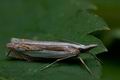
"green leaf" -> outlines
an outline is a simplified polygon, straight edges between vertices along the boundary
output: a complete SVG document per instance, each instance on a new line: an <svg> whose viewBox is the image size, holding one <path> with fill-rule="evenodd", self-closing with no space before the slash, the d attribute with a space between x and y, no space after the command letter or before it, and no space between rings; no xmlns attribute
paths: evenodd
<svg viewBox="0 0 120 80"><path fill-rule="evenodd" d="M31 0L27 1L23 0L13 0L11 1L7 0L3 0L5 1L0 1L0 11L1 9L0 18L0 22L1 30L0 28L1 35L0 33L1 38L0 47L1 47L0 54L0 79L3 80L57 80L69 80L74 80L72 79L79 80L97 80L100 78L101 74L101 64L88 54L86 53L80 55L84 60L93 73L94 76L90 75L86 69L80 62L80 61L73 60L60 62L55 64L49 68L43 71L40 71L41 67L49 64L51 61L45 62L39 61L41 62L31 62L16 60L10 60L6 59L5 52L5 44L9 41L11 37L28 38L42 40L55 40L66 39L77 42L83 44L94 44L92 43L98 44L98 47L90 51L94 54L97 54L106 51L106 49L100 40L91 35L92 32L100 30L107 30L108 28L104 21L98 16L95 14L89 12L90 9L93 10L97 7L85 0L34 0L36 1Z"/></svg>

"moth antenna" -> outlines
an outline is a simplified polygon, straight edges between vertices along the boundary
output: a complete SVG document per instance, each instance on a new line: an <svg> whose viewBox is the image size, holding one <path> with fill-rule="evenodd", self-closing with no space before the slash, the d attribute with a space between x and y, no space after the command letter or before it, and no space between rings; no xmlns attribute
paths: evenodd
<svg viewBox="0 0 120 80"><path fill-rule="evenodd" d="M78 57L79 59L85 67L90 74L93 75L92 71L90 69L86 64L81 57Z"/></svg>
<svg viewBox="0 0 120 80"><path fill-rule="evenodd" d="M95 56L97 55L95 55L90 52L90 56L91 55L98 61L103 64L103 62L97 57Z"/></svg>
<svg viewBox="0 0 120 80"><path fill-rule="evenodd" d="M10 56L8 55L13 51L11 50L10 49L6 55L6 56Z"/></svg>

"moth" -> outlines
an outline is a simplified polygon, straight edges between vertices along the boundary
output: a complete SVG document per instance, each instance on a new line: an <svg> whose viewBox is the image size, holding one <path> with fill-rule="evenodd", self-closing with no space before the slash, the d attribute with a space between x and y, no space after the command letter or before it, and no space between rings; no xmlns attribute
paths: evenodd
<svg viewBox="0 0 120 80"><path fill-rule="evenodd" d="M80 56L81 53L83 53L87 52L92 49L96 47L98 45L96 44L85 45L72 42L65 42L61 41L63 42L57 41L37 41L26 39L12 38L9 44L8 42L7 45L6 45L9 50L9 53L8 51L7 56L16 58L17 59L21 59L29 61L31 61L37 58L51 59L55 59L55 61L48 65L42 68L41 70L45 70L44 69L49 67L55 63L59 61L74 57L78 58L81 62L86 68L90 73L92 73L88 66L87 66L83 60ZM97 60L98 58L94 55L92 53L92 57L93 55Z"/></svg>

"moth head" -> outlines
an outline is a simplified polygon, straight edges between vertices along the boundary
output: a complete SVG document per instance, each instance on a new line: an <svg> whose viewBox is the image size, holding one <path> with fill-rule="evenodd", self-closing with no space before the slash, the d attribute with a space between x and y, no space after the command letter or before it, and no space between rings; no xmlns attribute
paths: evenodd
<svg viewBox="0 0 120 80"><path fill-rule="evenodd" d="M87 52L96 47L97 47L97 44L91 44L89 45L85 45L80 48L80 52L83 53Z"/></svg>
<svg viewBox="0 0 120 80"><path fill-rule="evenodd" d="M8 49L15 51L25 51L26 49L27 48L23 47L23 45L19 43L8 43L7 46Z"/></svg>

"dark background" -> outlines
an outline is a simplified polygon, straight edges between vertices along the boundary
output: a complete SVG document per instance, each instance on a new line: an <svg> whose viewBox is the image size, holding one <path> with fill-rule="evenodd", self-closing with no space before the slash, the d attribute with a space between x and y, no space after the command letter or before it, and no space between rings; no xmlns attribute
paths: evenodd
<svg viewBox="0 0 120 80"><path fill-rule="evenodd" d="M120 80L120 0L92 0L95 5L97 5L98 9L96 12L96 13L104 19L110 28L112 30L108 31L100 31L100 33L98 34L94 34L101 39L106 46L108 50L109 51L98 55L98 57L102 60L104 64L103 65L103 75L101 80Z"/></svg>

